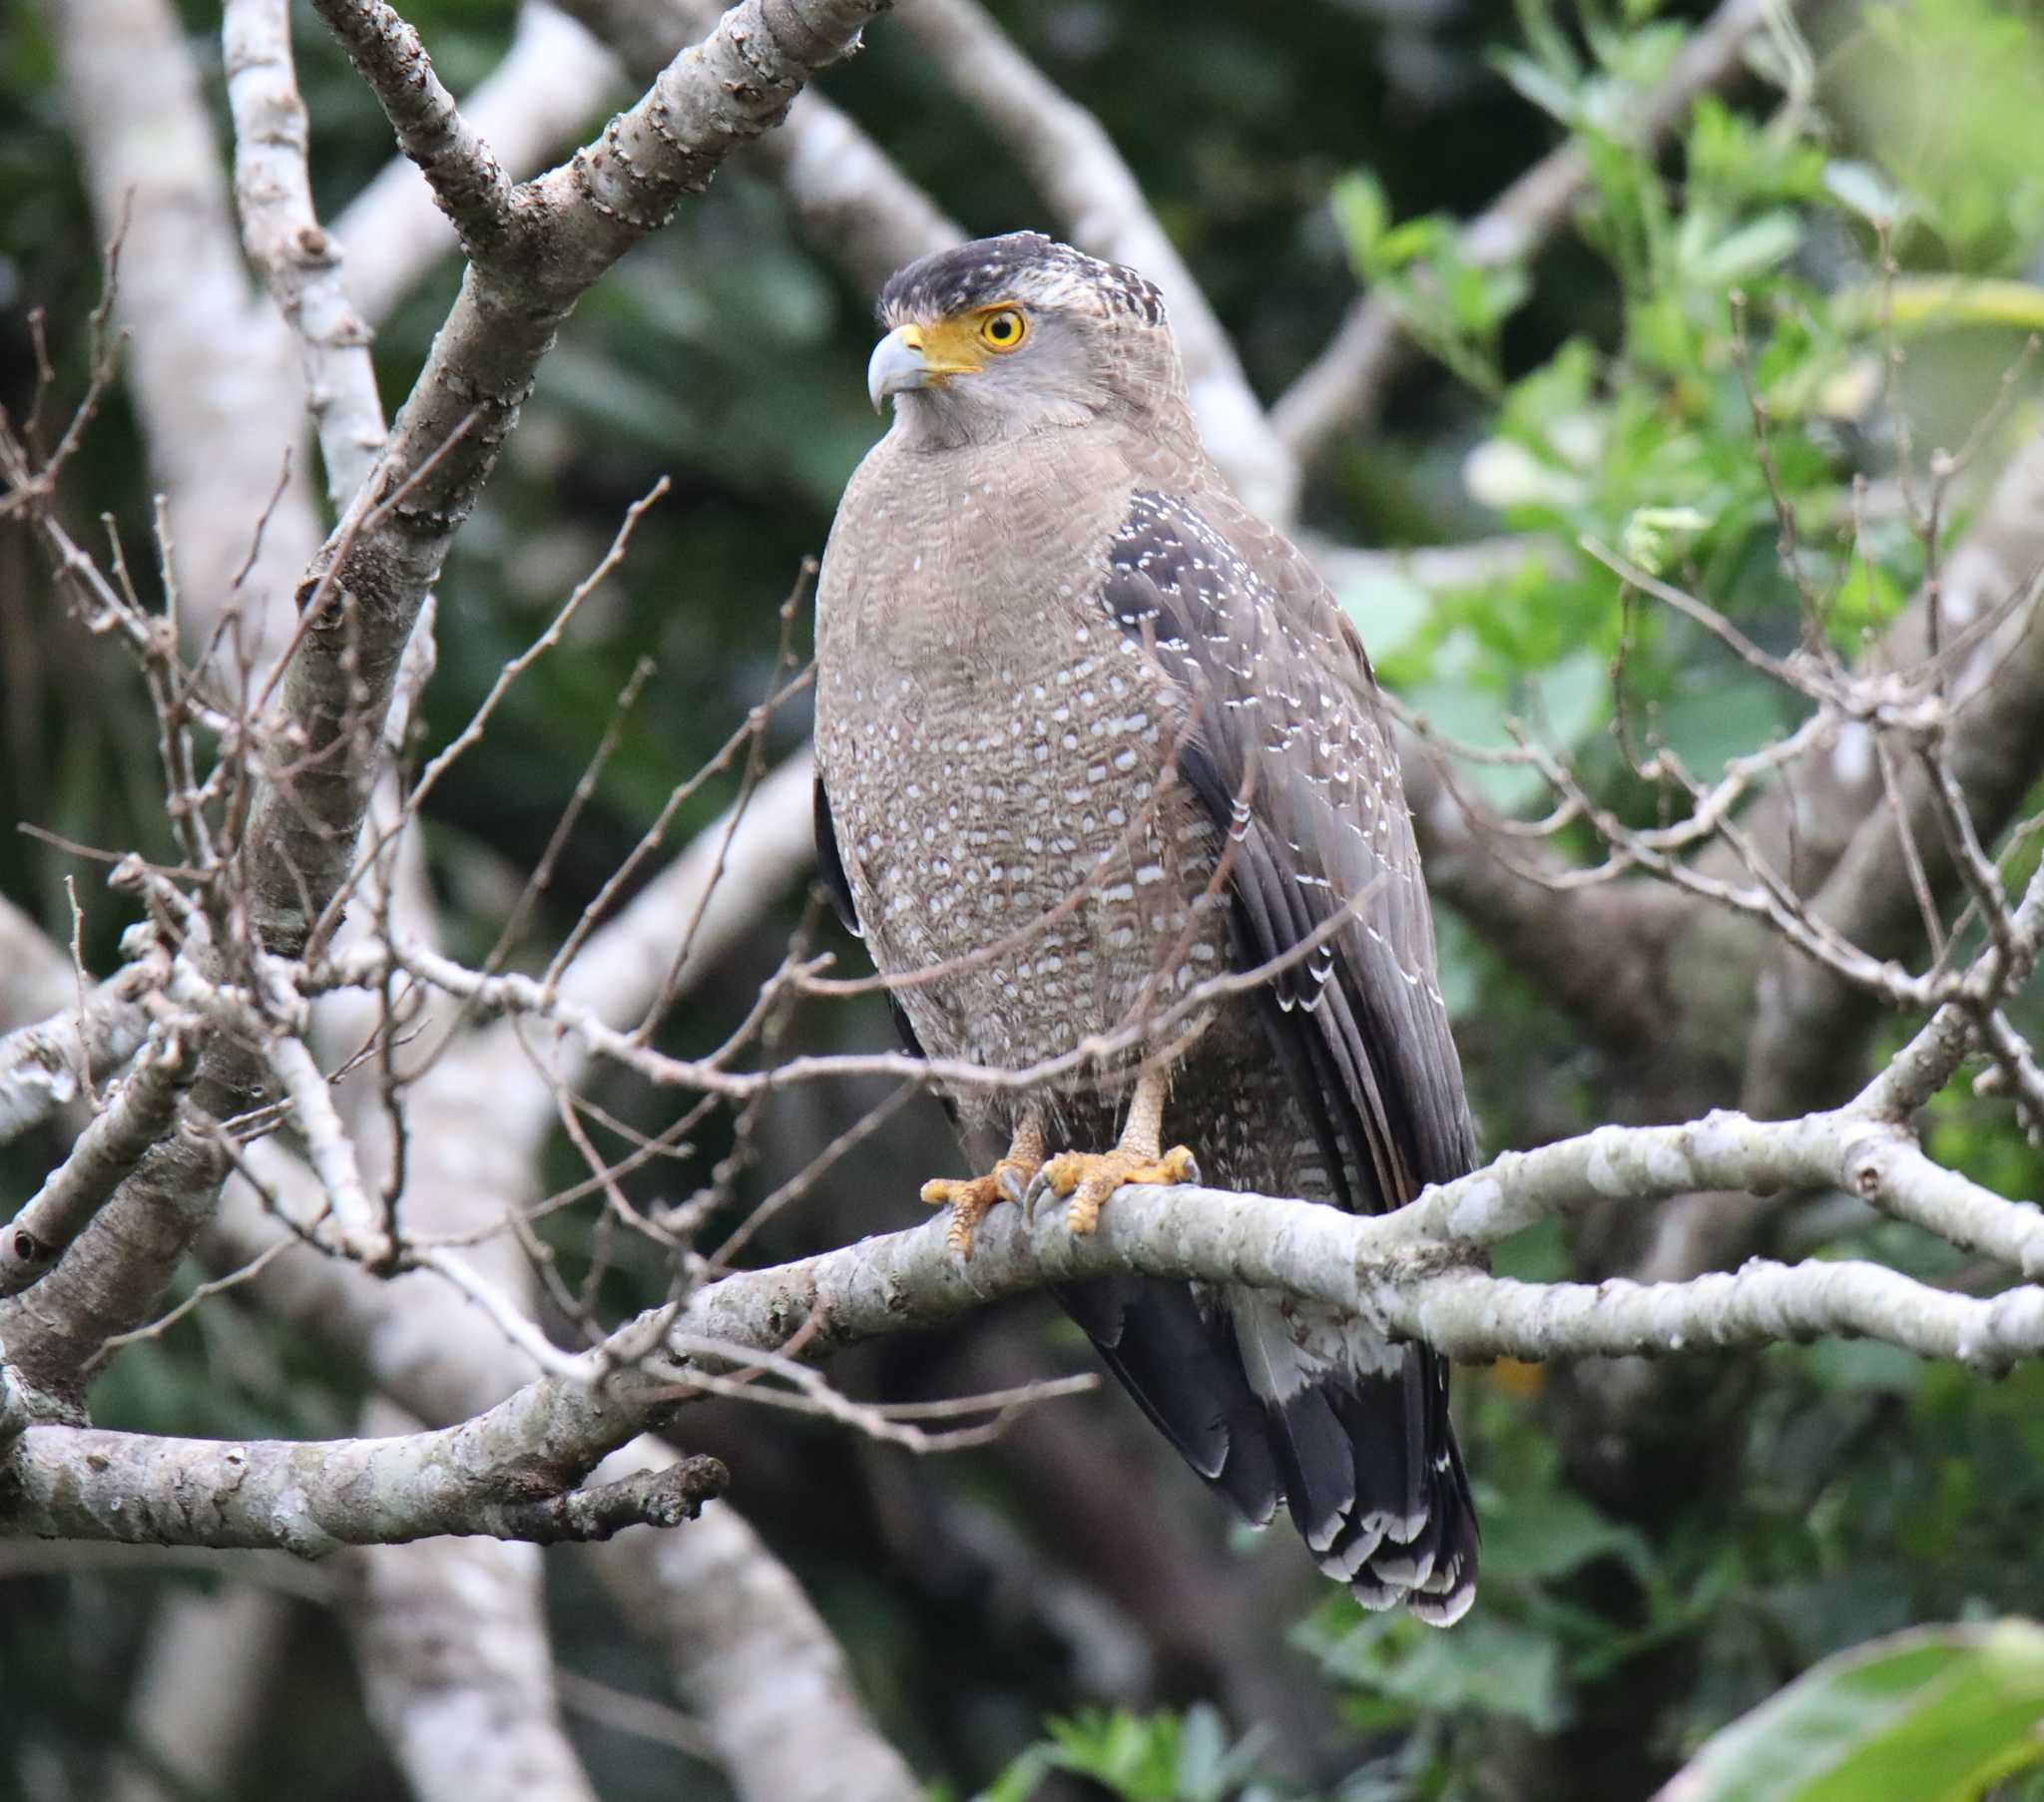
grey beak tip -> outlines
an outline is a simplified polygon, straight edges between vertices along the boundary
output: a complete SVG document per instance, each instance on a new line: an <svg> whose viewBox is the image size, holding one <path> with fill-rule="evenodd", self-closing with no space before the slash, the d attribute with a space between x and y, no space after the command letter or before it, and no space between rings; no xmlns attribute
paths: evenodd
<svg viewBox="0 0 2044 1802"><path fill-rule="evenodd" d="M868 366L868 393L876 412L880 411L886 396L925 385L929 376L921 349L901 340L897 330L882 338L874 350Z"/></svg>

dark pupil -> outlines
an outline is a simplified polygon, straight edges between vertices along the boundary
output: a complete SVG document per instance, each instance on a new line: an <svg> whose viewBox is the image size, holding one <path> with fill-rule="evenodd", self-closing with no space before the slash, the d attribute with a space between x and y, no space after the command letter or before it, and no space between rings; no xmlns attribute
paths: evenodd
<svg viewBox="0 0 2044 1802"><path fill-rule="evenodd" d="M1013 316L1004 314L995 316L990 328L991 334L998 340L1005 341L1013 337L1016 328Z"/></svg>

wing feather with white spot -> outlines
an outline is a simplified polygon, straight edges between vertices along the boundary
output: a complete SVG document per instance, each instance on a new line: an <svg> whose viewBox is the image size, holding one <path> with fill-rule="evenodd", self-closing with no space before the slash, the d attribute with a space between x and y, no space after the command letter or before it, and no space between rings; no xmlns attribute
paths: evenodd
<svg viewBox="0 0 2044 1802"><path fill-rule="evenodd" d="M1371 671L1357 635L1311 566L1287 541L1218 490L1193 495L1140 491L1110 549L1104 605L1182 688L1193 722L1181 755L1182 773L1230 840L1237 967L1248 972L1282 963L1270 982L1275 1037L1352 1210L1383 1211L1472 1166L1475 1149L1459 1065L1438 987L1432 925L1408 810Z"/></svg>

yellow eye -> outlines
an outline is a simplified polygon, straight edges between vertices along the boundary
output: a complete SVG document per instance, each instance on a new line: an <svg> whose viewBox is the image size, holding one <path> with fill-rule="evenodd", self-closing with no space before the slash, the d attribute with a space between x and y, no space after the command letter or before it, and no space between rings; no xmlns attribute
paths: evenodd
<svg viewBox="0 0 2044 1802"><path fill-rule="evenodd" d="M989 313L980 321L979 334L984 344L997 351L1011 351L1020 345L1027 334L1027 322L1021 311L1004 306Z"/></svg>

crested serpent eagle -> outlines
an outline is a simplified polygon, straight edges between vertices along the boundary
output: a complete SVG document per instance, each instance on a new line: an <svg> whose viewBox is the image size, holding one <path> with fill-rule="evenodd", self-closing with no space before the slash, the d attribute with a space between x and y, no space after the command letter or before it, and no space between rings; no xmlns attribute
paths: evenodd
<svg viewBox="0 0 2044 1802"><path fill-rule="evenodd" d="M816 813L820 861L847 923L862 934L913 1045L928 1055L1018 1074L1064 1059L1045 1079L950 1098L990 1175L926 1185L924 1199L949 1203L958 1254L990 1205L1057 1194L1082 1233L1119 1183L1194 1180L1379 1212L1473 1166L1474 1136L1438 982L1431 919L1395 757L1363 646L1305 557L1235 498L1201 445L1160 292L1141 275L1027 231L970 243L911 264L886 284L868 386L894 421L849 482L829 537L817 593ZM1271 1292L1117 1275L1058 1291L1112 1370L1195 1470L1259 1525L1283 1501L1320 1567L1365 1603L1452 1623L1474 1596L1478 1529L1449 1417L1447 1363L1424 1346L1391 1344L1358 1321Z"/></svg>

